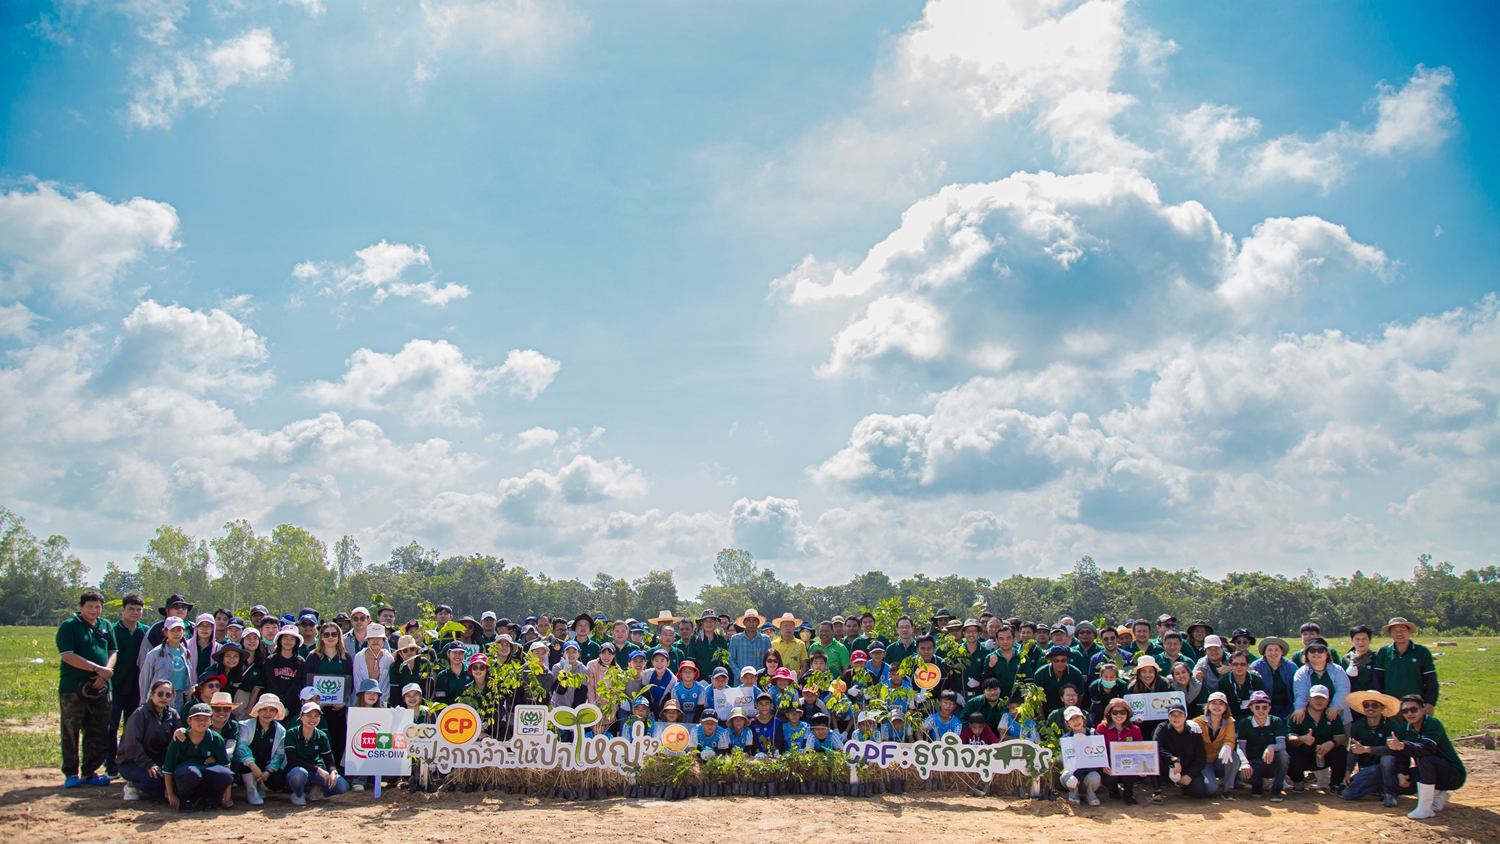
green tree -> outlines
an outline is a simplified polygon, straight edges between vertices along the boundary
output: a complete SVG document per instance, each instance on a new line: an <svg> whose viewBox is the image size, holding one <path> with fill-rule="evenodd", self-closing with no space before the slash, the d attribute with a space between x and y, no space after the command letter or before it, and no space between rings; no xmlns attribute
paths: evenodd
<svg viewBox="0 0 1500 844"><path fill-rule="evenodd" d="M146 552L137 556L137 570L146 594L152 600L163 600L171 594L182 594L192 602L203 603L209 599L209 570L211 559L208 543L193 537L178 527L162 524L148 543Z"/></svg>
<svg viewBox="0 0 1500 844"><path fill-rule="evenodd" d="M225 523L225 535L210 541L215 557L214 561L222 576L214 582L220 592L227 586L231 612L238 614L240 607L239 601L241 589L265 564L270 544L265 538L257 536L249 522L244 519Z"/></svg>

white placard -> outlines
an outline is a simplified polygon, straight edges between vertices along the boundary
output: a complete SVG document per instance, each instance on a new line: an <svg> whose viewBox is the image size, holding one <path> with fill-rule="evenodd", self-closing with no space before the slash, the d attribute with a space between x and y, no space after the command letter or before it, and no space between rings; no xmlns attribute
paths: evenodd
<svg viewBox="0 0 1500 844"><path fill-rule="evenodd" d="M714 710L722 722L727 722L731 711L737 707L744 708L748 717L753 708L755 690L740 686L714 690Z"/></svg>
<svg viewBox="0 0 1500 844"><path fill-rule="evenodd" d="M513 710L512 724L514 737L529 741L540 741L547 732L549 720L549 707L542 705L517 705Z"/></svg>
<svg viewBox="0 0 1500 844"><path fill-rule="evenodd" d="M313 686L318 695L318 702L322 705L344 705L348 678L343 675L315 675Z"/></svg>
<svg viewBox="0 0 1500 844"><path fill-rule="evenodd" d="M1146 721L1161 721L1167 719L1167 713L1170 707L1174 703L1186 706L1185 697L1182 692L1173 691L1158 693L1136 694L1126 694L1123 699L1131 707L1134 717Z"/></svg>
<svg viewBox="0 0 1500 844"><path fill-rule="evenodd" d="M348 726L344 759L345 774L349 776L407 776L410 772L410 761L408 757L406 728L413 723L413 711L405 708L356 708L348 709Z"/></svg>
<svg viewBox="0 0 1500 844"><path fill-rule="evenodd" d="M1107 745L1103 736L1092 735L1090 736L1067 736L1060 739L1061 760L1064 771L1106 767L1108 761Z"/></svg>

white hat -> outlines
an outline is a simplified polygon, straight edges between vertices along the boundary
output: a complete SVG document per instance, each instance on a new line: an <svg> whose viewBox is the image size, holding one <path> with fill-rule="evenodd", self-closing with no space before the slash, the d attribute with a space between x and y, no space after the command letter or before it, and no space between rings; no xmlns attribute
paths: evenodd
<svg viewBox="0 0 1500 844"><path fill-rule="evenodd" d="M407 684L401 688L401 697L404 697L408 693L414 691L421 693L423 688L417 683L413 682Z"/></svg>
<svg viewBox="0 0 1500 844"><path fill-rule="evenodd" d="M185 626L183 619L176 616L167 616L163 622L163 631L178 628L184 628Z"/></svg>
<svg viewBox="0 0 1500 844"><path fill-rule="evenodd" d="M1070 706L1065 709L1064 714L1064 722L1071 720L1074 717L1086 717L1084 712L1078 706Z"/></svg>
<svg viewBox="0 0 1500 844"><path fill-rule="evenodd" d="M366 639L377 638L384 640L388 637L384 626L378 623L370 623L366 629Z"/></svg>
<svg viewBox="0 0 1500 844"><path fill-rule="evenodd" d="M753 675L758 673L754 667L747 665L742 668L740 675L743 678L747 672L748 673Z"/></svg>
<svg viewBox="0 0 1500 844"><path fill-rule="evenodd" d="M1159 671L1160 667L1153 656L1146 654L1142 654L1137 659L1136 666L1137 670L1144 667L1150 667Z"/></svg>
<svg viewBox="0 0 1500 844"><path fill-rule="evenodd" d="M481 621L491 619L497 620L496 614L492 611L484 611L480 617Z"/></svg>
<svg viewBox="0 0 1500 844"><path fill-rule="evenodd" d="M1222 638L1217 635L1210 635L1204 638L1204 647L1218 647L1222 648L1224 646Z"/></svg>
<svg viewBox="0 0 1500 844"><path fill-rule="evenodd" d="M196 617L194 624L195 627L202 624L207 623L212 625L216 624L216 621L212 614L204 613Z"/></svg>
<svg viewBox="0 0 1500 844"><path fill-rule="evenodd" d="M321 713L322 708L316 699L304 701L300 711L304 714L313 711Z"/></svg>
<svg viewBox="0 0 1500 844"><path fill-rule="evenodd" d="M311 699L316 699L320 695L315 688L311 686L307 686L302 689L299 694L300 699L304 701Z"/></svg>
<svg viewBox="0 0 1500 844"><path fill-rule="evenodd" d="M289 625L285 625L281 627L276 636L277 647L279 650L279 639L285 636L291 636L295 638L299 647L304 644L303 638L298 630L293 626Z"/></svg>
<svg viewBox="0 0 1500 844"><path fill-rule="evenodd" d="M1313 685L1309 692L1309 697L1317 697L1330 698L1330 693L1327 687L1322 685Z"/></svg>
<svg viewBox="0 0 1500 844"><path fill-rule="evenodd" d="M350 611L351 620L353 615L363 613L367 618L371 618L371 612L365 607L359 606Z"/></svg>
<svg viewBox="0 0 1500 844"><path fill-rule="evenodd" d="M545 640L537 639L532 642L529 649L534 651L537 650L548 650L549 646Z"/></svg>

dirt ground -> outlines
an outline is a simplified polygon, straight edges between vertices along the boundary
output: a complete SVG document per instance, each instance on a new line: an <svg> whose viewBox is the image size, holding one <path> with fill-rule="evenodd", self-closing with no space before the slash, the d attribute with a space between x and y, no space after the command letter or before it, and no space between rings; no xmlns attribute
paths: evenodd
<svg viewBox="0 0 1500 844"><path fill-rule="evenodd" d="M1403 816L1415 803L1404 797L1399 812L1383 809L1375 798L1353 803L1319 793L1291 794L1279 806L1246 796L1234 802L1194 801L1169 795L1165 804L1130 808L1109 799L1100 808L1072 808L1064 801L1019 801L921 793L863 799L809 796L770 798L707 798L672 802L618 799L596 802L568 802L488 793L417 795L388 791L378 803L369 792L348 794L299 809L277 795L255 810L240 802L231 810L180 816L162 804L122 802L119 787L62 790L58 772L42 769L0 770L0 829L8 844L46 844L63 841L118 842L208 841L277 844L295 841L467 844L486 841L630 840L635 841L811 841L922 842L1020 841L1039 842L1149 841L1153 844L1219 842L1354 844L1358 842L1500 842L1500 751L1463 751L1470 778L1445 811L1430 821L1409 821Z"/></svg>

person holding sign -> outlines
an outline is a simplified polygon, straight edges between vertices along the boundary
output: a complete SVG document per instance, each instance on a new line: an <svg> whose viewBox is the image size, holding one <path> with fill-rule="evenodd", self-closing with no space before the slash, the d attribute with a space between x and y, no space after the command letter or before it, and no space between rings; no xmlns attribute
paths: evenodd
<svg viewBox="0 0 1500 844"><path fill-rule="evenodd" d="M1252 796L1263 795L1263 781L1268 777L1272 779L1271 802L1282 802L1284 783L1289 764L1289 757L1286 749L1288 732L1285 722L1272 714L1272 698L1264 691L1257 691L1252 694L1249 705L1252 714L1236 723L1236 735L1243 744L1242 749L1244 761L1239 776L1252 782Z"/></svg>
<svg viewBox="0 0 1500 844"><path fill-rule="evenodd" d="M1135 701L1145 701L1151 698L1136 698L1136 696L1154 696L1170 691L1168 685L1160 675L1159 664L1153 656L1145 654L1137 657L1137 665L1130 682L1125 691L1125 699L1136 709L1135 720L1140 723L1143 734L1152 734L1157 725L1165 719L1165 712L1153 709Z"/></svg>
<svg viewBox="0 0 1500 844"><path fill-rule="evenodd" d="M1158 726L1154 735L1163 772L1162 777L1179 786L1184 795L1195 798L1208 797L1212 793L1201 775L1207 764L1206 750L1198 726L1188 721L1186 706L1174 702L1167 710L1167 721ZM1150 798L1153 803L1163 803L1159 787Z"/></svg>
<svg viewBox="0 0 1500 844"><path fill-rule="evenodd" d="M1140 727L1131 721L1134 714L1131 706L1121 698L1115 698L1105 707L1105 720L1097 728L1098 734L1104 736L1107 752L1114 743L1131 743L1143 741ZM1140 777L1116 775L1111 767L1106 766L1103 770L1107 778L1108 792L1111 799L1119 799L1123 791L1125 805L1139 805L1134 796L1134 785Z"/></svg>
<svg viewBox="0 0 1500 844"><path fill-rule="evenodd" d="M1065 755L1064 770L1060 777L1061 784L1069 790L1068 801L1075 806L1080 802L1079 792L1080 786L1086 791L1086 801L1089 806L1100 806L1096 793L1103 780L1099 768L1101 756L1090 756L1084 752L1086 747L1092 747L1097 743L1099 750L1107 750L1101 737L1096 736L1093 729L1088 726L1087 718L1082 710L1075 706L1069 706L1063 713L1066 729L1061 740ZM1066 761L1069 757L1065 754L1071 744L1074 751L1070 768Z"/></svg>
<svg viewBox="0 0 1500 844"><path fill-rule="evenodd" d="M340 763L346 743L347 727L346 707L352 705L354 688L353 677L354 671L353 660L345 648L344 634L338 624L327 620L318 627L317 638L313 648L306 656L303 672L303 686L318 690L318 701L322 709L322 728L329 740L336 765ZM370 625L366 629L367 643L370 628L378 629L380 625Z"/></svg>

